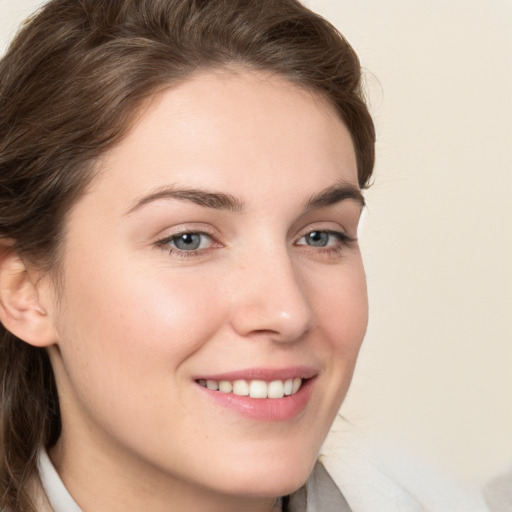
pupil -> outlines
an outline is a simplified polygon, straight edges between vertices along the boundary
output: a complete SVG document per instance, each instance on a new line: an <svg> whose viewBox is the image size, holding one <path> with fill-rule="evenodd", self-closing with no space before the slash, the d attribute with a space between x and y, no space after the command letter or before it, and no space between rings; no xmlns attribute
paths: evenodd
<svg viewBox="0 0 512 512"><path fill-rule="evenodd" d="M312 246L323 247L327 245L329 236L328 233L324 232L311 232L308 236L308 240Z"/></svg>
<svg viewBox="0 0 512 512"><path fill-rule="evenodd" d="M181 234L175 241L175 244L178 249L188 250L192 250L197 249L200 245L200 235L193 233Z"/></svg>

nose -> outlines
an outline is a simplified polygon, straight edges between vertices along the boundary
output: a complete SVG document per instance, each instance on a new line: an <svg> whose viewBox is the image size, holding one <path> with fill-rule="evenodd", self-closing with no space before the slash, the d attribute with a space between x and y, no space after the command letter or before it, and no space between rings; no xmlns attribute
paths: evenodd
<svg viewBox="0 0 512 512"><path fill-rule="evenodd" d="M276 342L291 342L301 338L314 326L314 313L309 301L305 279L299 268L293 262L287 250L283 249L280 253L275 251L264 253L252 254L250 260L242 262L232 276L234 289L231 313L231 325L240 336L265 336Z"/></svg>

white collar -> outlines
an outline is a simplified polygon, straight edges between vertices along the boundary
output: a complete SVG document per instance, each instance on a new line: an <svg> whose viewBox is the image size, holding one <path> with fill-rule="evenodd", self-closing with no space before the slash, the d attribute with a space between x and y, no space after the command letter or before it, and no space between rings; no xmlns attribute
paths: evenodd
<svg viewBox="0 0 512 512"><path fill-rule="evenodd" d="M39 451L38 462L38 469L43 488L47 496L49 502L54 512L83 512L73 499L65 487L50 459L45 449Z"/></svg>

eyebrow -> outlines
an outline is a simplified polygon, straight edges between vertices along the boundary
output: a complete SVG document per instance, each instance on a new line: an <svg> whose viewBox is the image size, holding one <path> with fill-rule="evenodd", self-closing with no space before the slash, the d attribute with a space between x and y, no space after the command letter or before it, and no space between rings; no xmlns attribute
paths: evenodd
<svg viewBox="0 0 512 512"><path fill-rule="evenodd" d="M356 186L342 182L324 190L317 194L312 196L305 204L305 210L308 211L325 207L338 203L345 200L353 200L360 204L361 208L364 208L366 203L363 195L360 189Z"/></svg>
<svg viewBox="0 0 512 512"><path fill-rule="evenodd" d="M230 194L193 188L178 188L171 186L165 186L137 200L133 206L125 214L129 215L142 207L152 202L164 199L173 199L193 203L208 208L230 211L239 213L245 211L245 203L238 198ZM304 209L308 211L332 205L348 199L356 201L363 207L365 206L365 200L359 188L353 185L345 183L340 183L324 190L312 196L305 204Z"/></svg>
<svg viewBox="0 0 512 512"><path fill-rule="evenodd" d="M167 186L161 188L150 194L139 199L127 212L127 216L147 204L162 199L174 199L182 201L191 202L203 207L236 212L242 212L245 208L245 204L239 199L229 194L198 189L178 188L171 186Z"/></svg>

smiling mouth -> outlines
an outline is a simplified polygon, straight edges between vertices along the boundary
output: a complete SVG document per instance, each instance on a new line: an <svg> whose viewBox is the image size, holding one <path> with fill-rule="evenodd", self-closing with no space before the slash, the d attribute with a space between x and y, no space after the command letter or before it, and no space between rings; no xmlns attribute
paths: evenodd
<svg viewBox="0 0 512 512"><path fill-rule="evenodd" d="M195 381L201 386L210 390L222 393L248 397L258 399L278 399L293 395L298 392L302 385L307 379L297 377L284 380L274 380L269 382L262 380L249 380L241 379L232 381L226 380L219 380L221 381L200 379Z"/></svg>

